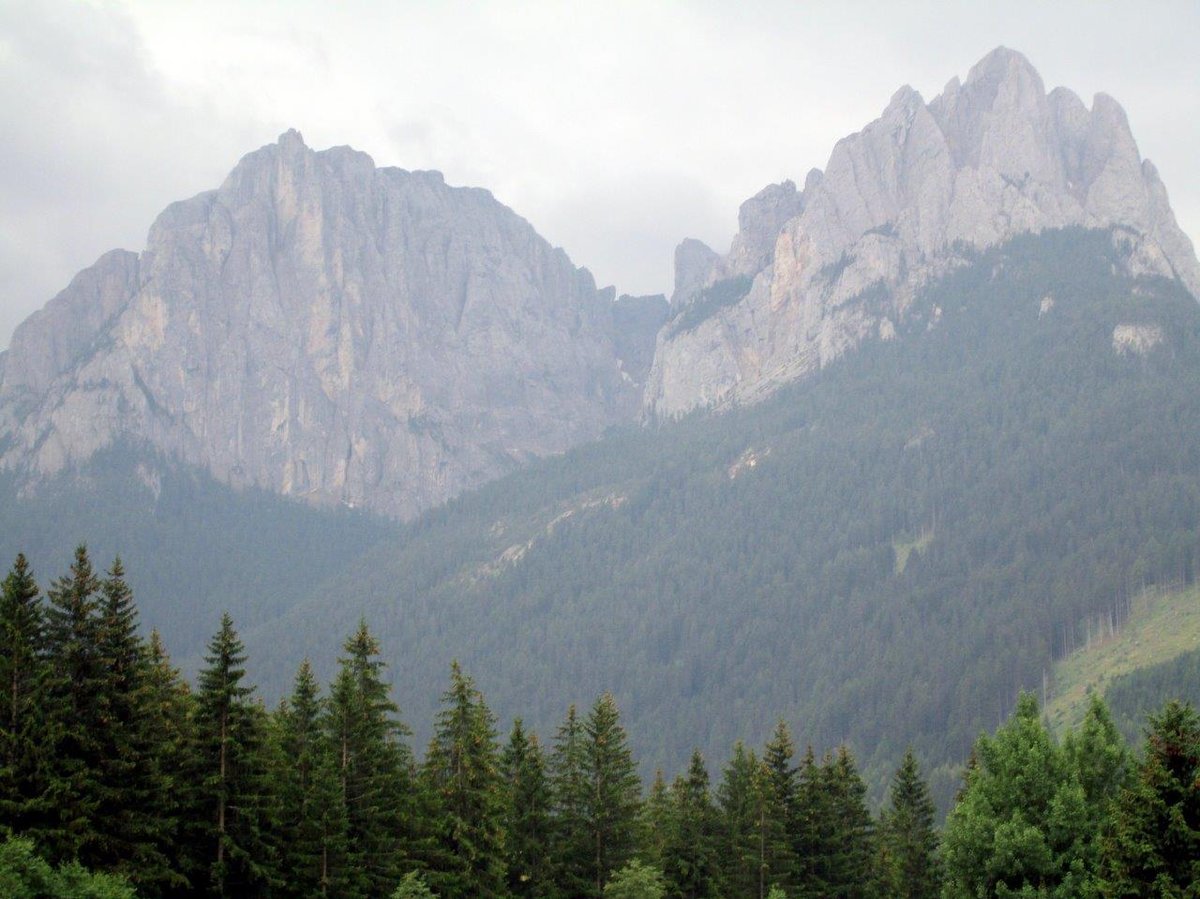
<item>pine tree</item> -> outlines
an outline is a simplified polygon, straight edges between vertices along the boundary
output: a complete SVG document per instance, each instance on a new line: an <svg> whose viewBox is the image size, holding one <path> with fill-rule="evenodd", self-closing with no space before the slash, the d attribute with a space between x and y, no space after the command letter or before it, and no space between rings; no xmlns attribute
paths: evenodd
<svg viewBox="0 0 1200 899"><path fill-rule="evenodd" d="M591 848L587 820L589 782L587 774L585 735L573 704L557 732L550 760L551 790L553 806L553 859L555 867L555 882L558 889L567 896L590 896L596 887L591 875Z"/></svg>
<svg viewBox="0 0 1200 899"><path fill-rule="evenodd" d="M610 874L631 859L635 848L641 786L625 732L619 722L619 713L614 697L606 691L595 703L584 725L586 742L585 759L588 788L584 811L590 850L588 878L594 883L595 893L600 893Z"/></svg>
<svg viewBox="0 0 1200 899"><path fill-rule="evenodd" d="M44 612L38 599L39 591L24 554L18 555L3 585L0 595L0 688L3 692L3 705L0 709L0 820L14 831L41 840L50 812L46 795L51 748L42 699L50 674L45 657L45 629Z"/></svg>
<svg viewBox="0 0 1200 899"><path fill-rule="evenodd" d="M937 835L934 827L935 808L927 786L921 776L917 761L910 747L892 781L889 803L883 814L880 827L882 868L881 879L886 895L907 899L935 899L940 893L940 877L937 855Z"/></svg>
<svg viewBox="0 0 1200 899"><path fill-rule="evenodd" d="M1150 719L1146 734L1145 757L1134 780L1121 791L1112 821L1103 839L1103 895L1114 897L1194 897L1200 881L1200 716L1188 705L1173 701Z"/></svg>
<svg viewBox="0 0 1200 899"><path fill-rule="evenodd" d="M243 685L245 652L228 613L222 616L220 629L210 643L205 668L200 672L196 724L196 759L200 767L199 796L210 817L202 830L208 858L207 882L210 893L220 897L267 896L277 880L275 849L271 839L269 779L264 760L265 717L260 707L249 701L254 688Z"/></svg>
<svg viewBox="0 0 1200 899"><path fill-rule="evenodd" d="M93 571L85 546L78 546L69 575L56 579L48 592L46 643L50 673L45 698L48 715L47 727L53 746L47 797L55 813L43 840L49 858L58 861L76 859L88 866L97 851L101 838L97 816L101 803L102 788L99 776L104 726L101 716L105 674L98 647L100 623L98 598L99 582Z"/></svg>
<svg viewBox="0 0 1200 899"><path fill-rule="evenodd" d="M672 787L677 825L664 854L663 872L668 896L678 899L704 899L721 895L717 855L717 816L709 795L709 777L702 755L697 751L692 755L686 777L678 778Z"/></svg>
<svg viewBox="0 0 1200 899"><path fill-rule="evenodd" d="M436 827L440 852L437 867L430 871L430 883L435 892L442 896L489 897L506 895L503 828L504 797L499 770L499 759L493 716L473 682L454 661L449 689L442 696L443 708L437 718L437 728L422 771L437 804L438 820Z"/></svg>
<svg viewBox="0 0 1200 899"><path fill-rule="evenodd" d="M516 718L509 740L501 756L500 767L506 795L504 829L506 834L505 851L508 889L514 897L545 897L554 895L551 861L551 800L543 753L535 734L525 732L521 719Z"/></svg>
<svg viewBox="0 0 1200 899"><path fill-rule="evenodd" d="M382 896L395 887L412 850L414 799L412 752L404 741L408 731L398 718L398 709L383 678L384 664L379 658L380 647L363 621L356 631L347 641L330 694L325 726L332 746L346 814L348 855L344 871L331 873L351 895Z"/></svg>
<svg viewBox="0 0 1200 899"><path fill-rule="evenodd" d="M297 673L290 701L283 704L275 717L275 731L282 763L277 769L281 822L281 869L288 875L283 895L296 897L335 896L341 894L341 876L346 867L347 839L347 820L334 752L322 723L323 705L319 697L319 689L309 661L305 658Z"/></svg>

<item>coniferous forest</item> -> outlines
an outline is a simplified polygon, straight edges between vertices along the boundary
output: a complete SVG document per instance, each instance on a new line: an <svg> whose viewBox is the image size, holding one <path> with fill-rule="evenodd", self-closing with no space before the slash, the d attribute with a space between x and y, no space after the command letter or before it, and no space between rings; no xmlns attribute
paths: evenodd
<svg viewBox="0 0 1200 899"><path fill-rule="evenodd" d="M421 897L773 897L1190 896L1200 880L1200 718L1189 705L1171 702L1146 721L1142 749L1131 754L1101 699L1094 699L1081 726L1059 742L1047 730L1033 695L1023 694L1008 721L975 742L954 806L940 829L919 760L909 751L896 771L881 811L872 815L854 756L846 747L797 747L783 719L761 750L736 742L726 760L707 760L697 751L684 768L642 783L614 697L604 692L587 710L569 707L554 733L542 739L516 718L504 735L480 688L456 662L451 666L427 747L414 752L376 640L364 621L343 641L334 680L323 687L307 661L299 661L290 696L268 710L245 675L246 654L231 617L223 616L193 685L181 679L157 634L140 637L134 598L119 558L101 573L80 546L68 571L42 591L26 558L19 555L3 583L0 620L0 894L10 897Z"/></svg>

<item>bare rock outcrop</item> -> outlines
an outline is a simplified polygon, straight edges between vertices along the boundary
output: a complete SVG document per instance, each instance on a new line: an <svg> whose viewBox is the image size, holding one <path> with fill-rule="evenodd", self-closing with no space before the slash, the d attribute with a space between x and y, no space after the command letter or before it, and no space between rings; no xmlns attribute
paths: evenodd
<svg viewBox="0 0 1200 899"><path fill-rule="evenodd" d="M656 326L624 311L618 336L611 291L598 291L591 277L485 190L448 187L439 173L376 168L369 156L344 147L314 153L294 131L243 159L218 189L172 205L153 224L144 253L110 252L19 328L2 360L0 427L7 439L0 462L30 483L84 463L97 451L119 442L139 444L205 470L235 486L254 486L317 503L361 506L405 518L535 457L562 451L638 414L647 343ZM616 345L618 337L638 357L623 369Z"/></svg>
<svg viewBox="0 0 1200 899"><path fill-rule="evenodd" d="M1200 269L1191 242L1177 225L1154 166L1141 159L1122 108L1108 95L1097 94L1090 110L1073 93L1060 87L1047 94L1039 74L1021 54L999 47L973 67L964 83L955 78L929 105L909 86L897 91L879 119L836 144L824 172L810 175L802 192L787 183L769 187L742 206L738 231L728 255L707 257L693 249L678 251L673 321L688 316L689 328L666 326L660 334L643 404L650 417L674 417L697 407L753 400L822 366L868 338L891 335L922 284L962 262L963 249L981 249L1022 233L1067 226L1119 227L1136 250L1137 271L1177 278L1200 298ZM752 286L737 303L713 307L697 325L697 303L707 289L736 275L752 277Z"/></svg>

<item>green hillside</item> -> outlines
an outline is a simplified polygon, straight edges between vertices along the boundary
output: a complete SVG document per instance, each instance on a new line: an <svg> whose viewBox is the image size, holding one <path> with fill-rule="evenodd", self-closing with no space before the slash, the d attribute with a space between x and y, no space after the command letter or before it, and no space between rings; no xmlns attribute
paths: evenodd
<svg viewBox="0 0 1200 899"><path fill-rule="evenodd" d="M1052 690L1044 711L1053 728L1060 733L1077 726L1086 712L1089 694L1098 692L1107 697L1111 687L1128 682L1130 674L1157 667L1183 656L1200 652L1200 589L1191 587L1181 590L1147 590L1133 601L1130 615L1122 628L1113 634L1106 622L1094 622L1092 643L1077 650L1058 662L1053 669ZM1137 718L1139 728L1145 712L1161 706L1166 694L1148 699L1136 714L1124 716Z"/></svg>
<svg viewBox="0 0 1200 899"><path fill-rule="evenodd" d="M1140 585L1192 580L1200 531L1200 306L1174 282L1123 278L1110 234L1065 231L1014 240L928 288L898 340L873 343L764 403L715 416L699 414L655 429L629 429L500 481L435 511L324 580L288 613L245 632L257 673L270 692L282 689L296 658L310 652L323 675L332 670L328 633L347 633L362 614L379 633L391 664L399 700L421 746L428 735L439 674L455 656L472 672L502 717L520 712L542 733L550 732L568 705L611 688L628 718L645 769L679 770L692 746L721 759L737 736L760 742L781 714L817 749L845 740L861 753L876 790L910 741L932 765L935 788L945 800L957 786L956 768L978 732L1004 721L1021 688L1037 689L1052 663L1086 639L1087 621L1103 615L1122 621ZM1121 324L1156 325L1166 338L1145 356L1115 351L1112 333Z"/></svg>

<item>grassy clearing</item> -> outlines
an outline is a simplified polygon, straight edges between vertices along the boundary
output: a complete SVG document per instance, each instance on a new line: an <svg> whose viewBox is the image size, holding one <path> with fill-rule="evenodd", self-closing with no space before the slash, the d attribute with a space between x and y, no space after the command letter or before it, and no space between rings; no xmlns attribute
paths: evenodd
<svg viewBox="0 0 1200 899"><path fill-rule="evenodd" d="M932 542L934 535L933 530L925 530L916 539L905 541L898 539L893 540L893 547L895 555L895 573L898 575L903 573L910 557L913 552L922 553Z"/></svg>
<svg viewBox="0 0 1200 899"><path fill-rule="evenodd" d="M1134 600L1131 616L1125 627L1113 637L1095 642L1088 648L1078 650L1055 664L1052 681L1053 691L1046 705L1046 715L1053 729L1060 734L1077 725L1085 712L1090 692L1103 692L1114 679L1141 668L1168 661L1188 651L1200 648L1200 587L1172 591L1148 590Z"/></svg>

